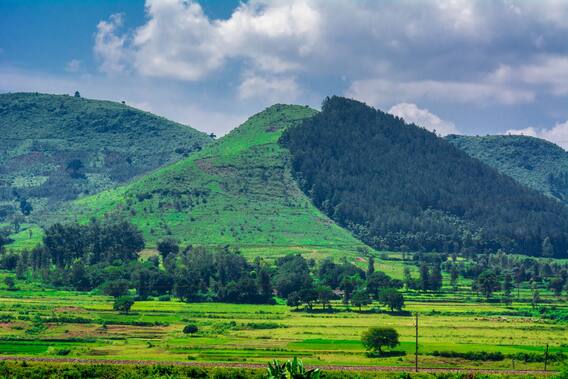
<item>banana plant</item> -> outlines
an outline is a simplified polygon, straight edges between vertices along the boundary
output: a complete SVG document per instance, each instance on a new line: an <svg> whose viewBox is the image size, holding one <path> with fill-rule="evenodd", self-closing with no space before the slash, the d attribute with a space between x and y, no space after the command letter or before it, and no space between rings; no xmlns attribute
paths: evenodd
<svg viewBox="0 0 568 379"><path fill-rule="evenodd" d="M268 375L269 379L319 379L321 374L321 369L314 369L306 370L304 366L302 361L294 357L293 360L289 360L284 363L280 363L276 360L274 360L268 364Z"/></svg>

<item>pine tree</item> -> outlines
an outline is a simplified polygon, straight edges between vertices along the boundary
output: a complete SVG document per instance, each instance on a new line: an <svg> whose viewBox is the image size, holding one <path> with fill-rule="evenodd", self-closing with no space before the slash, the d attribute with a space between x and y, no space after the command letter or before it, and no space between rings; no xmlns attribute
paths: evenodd
<svg viewBox="0 0 568 379"><path fill-rule="evenodd" d="M458 286L459 272L456 264L454 262L451 267L451 270L450 275L451 275L450 279L450 283L452 287L454 292L456 292L458 288Z"/></svg>
<svg viewBox="0 0 568 379"><path fill-rule="evenodd" d="M503 301L507 304L511 304L512 300L511 297L513 286L513 282L511 274L507 273L504 278L503 285L502 284L503 296Z"/></svg>
<svg viewBox="0 0 568 379"><path fill-rule="evenodd" d="M426 263L422 263L420 267L420 288L422 291L426 291L429 289L430 285L430 276L429 269Z"/></svg>
<svg viewBox="0 0 568 379"><path fill-rule="evenodd" d="M534 310L537 307L540 302L540 293L538 289L537 284L534 280L532 283L531 289L532 291L532 299L531 303Z"/></svg>
<svg viewBox="0 0 568 379"><path fill-rule="evenodd" d="M368 263L367 275L370 275L375 272L375 266L374 268L375 261L373 256L369 256Z"/></svg>
<svg viewBox="0 0 568 379"><path fill-rule="evenodd" d="M542 243L542 256L552 258L554 255L554 249L549 237L545 237Z"/></svg>
<svg viewBox="0 0 568 379"><path fill-rule="evenodd" d="M429 288L433 291L438 291L442 288L443 282L443 281L440 264L436 263L432 270L432 271L430 279L430 283Z"/></svg>

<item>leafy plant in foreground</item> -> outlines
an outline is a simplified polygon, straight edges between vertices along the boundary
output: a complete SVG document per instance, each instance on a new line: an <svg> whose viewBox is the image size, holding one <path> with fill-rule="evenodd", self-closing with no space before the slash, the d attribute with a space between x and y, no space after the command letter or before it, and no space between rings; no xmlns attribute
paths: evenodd
<svg viewBox="0 0 568 379"><path fill-rule="evenodd" d="M294 357L293 359L286 362L280 364L277 360L274 360L268 364L268 379L319 379L321 374L321 370L317 368L315 369L306 370L304 366L302 361Z"/></svg>

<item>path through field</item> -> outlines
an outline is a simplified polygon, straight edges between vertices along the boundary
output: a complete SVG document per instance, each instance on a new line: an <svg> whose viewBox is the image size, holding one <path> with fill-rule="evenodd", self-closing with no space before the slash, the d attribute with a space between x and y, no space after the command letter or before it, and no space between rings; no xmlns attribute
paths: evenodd
<svg viewBox="0 0 568 379"><path fill-rule="evenodd" d="M12 356L0 356L0 361L17 361L40 362L63 363L94 364L140 365L171 365L184 366L207 367L243 368L248 369L263 369L268 366L261 364L225 362L192 362L170 361L129 360L92 359L72 358L23 357ZM489 374L518 375L547 375L556 374L556 371L533 370L513 370L481 369L439 368L420 368L419 372L471 372ZM379 366L346 366L324 365L318 365L319 369L334 371L366 371L370 372L374 371L389 372L413 372L415 367Z"/></svg>

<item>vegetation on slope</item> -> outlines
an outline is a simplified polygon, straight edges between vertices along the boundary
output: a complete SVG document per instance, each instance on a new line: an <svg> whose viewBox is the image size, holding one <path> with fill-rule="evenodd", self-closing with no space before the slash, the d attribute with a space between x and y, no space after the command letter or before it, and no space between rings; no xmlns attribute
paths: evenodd
<svg viewBox="0 0 568 379"><path fill-rule="evenodd" d="M119 103L90 100L75 96L26 93L0 95L0 187L0 222L11 222L17 233L24 216L33 216L40 211L52 208L62 202L110 188L169 163L176 161L212 141L207 135L188 127Z"/></svg>
<svg viewBox="0 0 568 379"><path fill-rule="evenodd" d="M322 112L304 121L300 127L287 129L281 142L292 152L294 173L303 191L310 196L317 207L341 225L346 226L366 242L378 248L423 251L471 252L504 250L523 254L566 257L568 245L568 209L557 202L521 185L461 151L433 133L353 100L333 96L324 102Z"/></svg>
<svg viewBox="0 0 568 379"><path fill-rule="evenodd" d="M449 135L446 139L469 155L482 161L500 172L513 178L518 182L568 204L568 152L553 143L537 138L526 136L503 135L495 136L469 136Z"/></svg>
<svg viewBox="0 0 568 379"><path fill-rule="evenodd" d="M277 144L283 130L307 117L313 116L317 111L301 106L275 105L254 116L229 134L187 158L122 187L78 200L72 210L60 212L54 219L70 221L75 216L80 221L87 221L94 216L101 217L107 214L117 214L124 215L142 230L149 246L155 246L156 242L165 237L177 238L182 244L211 245L231 244L245 247L255 255L264 254L269 250L283 253L323 247L327 249L352 249L363 245L347 231L339 227L316 209L297 186L290 172L288 152Z"/></svg>

